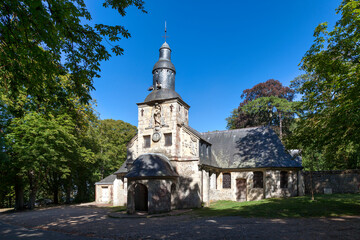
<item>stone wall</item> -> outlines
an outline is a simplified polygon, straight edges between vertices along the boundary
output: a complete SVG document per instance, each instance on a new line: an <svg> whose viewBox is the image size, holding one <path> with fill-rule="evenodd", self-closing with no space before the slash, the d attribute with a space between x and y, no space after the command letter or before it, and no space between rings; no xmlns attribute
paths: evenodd
<svg viewBox="0 0 360 240"><path fill-rule="evenodd" d="M127 212L132 215L135 211L135 185L140 184L144 185L147 189L148 195L148 213L151 214L171 211L171 186L174 181L167 179L151 179L147 180L129 180L127 200Z"/></svg>
<svg viewBox="0 0 360 240"><path fill-rule="evenodd" d="M209 206L210 201L209 197L210 179L209 172L202 170L202 190L201 188L202 196L202 201L205 206Z"/></svg>
<svg viewBox="0 0 360 240"><path fill-rule="evenodd" d="M113 206L126 206L127 202L127 179L123 177L119 176L118 175L113 184Z"/></svg>
<svg viewBox="0 0 360 240"><path fill-rule="evenodd" d="M199 169L198 164L198 160L188 161L170 161L179 175L179 177L176 183L176 196L174 197L175 201L174 205L176 209L191 208L197 208L201 207L201 203L202 199L201 192L202 183L201 181L202 173Z"/></svg>
<svg viewBox="0 0 360 240"><path fill-rule="evenodd" d="M154 111L155 107L154 103L150 104L138 104L138 136L137 141L135 141L129 145L128 158L135 160L139 155L147 153L161 153L165 155L170 159L174 159L194 157L198 158L198 152L199 138L191 133L184 131L181 124L188 125L188 106L183 105L180 101L175 99L163 102L159 101L159 105L161 106L161 125L156 131L154 120ZM161 137L157 142L152 140L149 148L144 148L144 136L148 136L152 137L155 132L159 133ZM165 143L165 139L164 134L172 134L172 145L168 147Z"/></svg>
<svg viewBox="0 0 360 240"><path fill-rule="evenodd" d="M267 170L265 175L266 181L265 179L266 184L265 191L265 198L273 198L286 197L290 197L297 196L298 194L298 176L297 171L288 171L288 187L286 188L281 188L280 185L280 170Z"/></svg>
<svg viewBox="0 0 360 240"><path fill-rule="evenodd" d="M98 184L96 185L95 186L95 199L96 203L101 204L108 204L113 203L113 185L111 184ZM104 191L107 191L108 195L107 201L104 201L103 194Z"/></svg>
<svg viewBox="0 0 360 240"><path fill-rule="evenodd" d="M325 191L330 191L333 193L360 193L360 170L345 170L343 171L316 171L312 172L312 176L314 189L315 193L319 193L323 194L325 188ZM307 172L303 172L305 185L305 190L306 194L310 194L310 172L305 171Z"/></svg>
<svg viewBox="0 0 360 240"><path fill-rule="evenodd" d="M298 189L301 179L298 178L298 171L292 170L288 170L288 188L280 188L280 170L265 170L258 170L263 172L263 188L254 188L253 178L254 174L253 171L230 172L231 176L231 188L223 189L223 173L210 173L209 184L210 187L209 196L210 201L229 200L234 201L238 201L237 197L238 193L237 185L237 179L246 179L246 201L250 201L259 200L264 198L287 197L295 196L299 195Z"/></svg>

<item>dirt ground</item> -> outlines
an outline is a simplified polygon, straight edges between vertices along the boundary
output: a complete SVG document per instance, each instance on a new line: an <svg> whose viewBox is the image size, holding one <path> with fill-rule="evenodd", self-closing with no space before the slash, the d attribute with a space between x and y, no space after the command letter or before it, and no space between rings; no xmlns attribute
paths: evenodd
<svg viewBox="0 0 360 240"><path fill-rule="evenodd" d="M0 213L0 220L3 224L3 228L0 231L0 235L4 236L11 231L6 231L5 227L22 227L30 231L37 230L50 233L62 233L83 239L87 238L91 239L95 238L100 239L360 239L360 215L351 217L321 218L279 219L248 218L238 217L214 217L200 218L190 214L178 216L171 216L155 218L112 218L108 217L108 213L112 211L110 208L102 208L78 206L61 206L57 207L12 213Z"/></svg>

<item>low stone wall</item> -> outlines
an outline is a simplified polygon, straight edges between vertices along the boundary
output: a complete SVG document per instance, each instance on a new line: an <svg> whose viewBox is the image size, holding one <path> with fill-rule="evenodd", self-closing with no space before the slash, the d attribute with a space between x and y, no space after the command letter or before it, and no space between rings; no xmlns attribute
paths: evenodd
<svg viewBox="0 0 360 240"><path fill-rule="evenodd" d="M360 170L344 170L342 171L316 171L312 172L312 177L314 189L314 192L324 194L325 192L330 193L360 193ZM310 172L303 172L305 184L305 190L306 194L311 194L310 181Z"/></svg>

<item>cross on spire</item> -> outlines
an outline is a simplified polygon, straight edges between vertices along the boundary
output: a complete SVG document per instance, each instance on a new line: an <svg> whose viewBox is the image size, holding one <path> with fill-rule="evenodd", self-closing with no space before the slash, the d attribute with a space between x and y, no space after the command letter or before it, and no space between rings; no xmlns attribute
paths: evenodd
<svg viewBox="0 0 360 240"><path fill-rule="evenodd" d="M166 38L169 36L166 35L167 33L166 22L165 20L165 35L163 36L161 36L165 38L165 42L166 42Z"/></svg>

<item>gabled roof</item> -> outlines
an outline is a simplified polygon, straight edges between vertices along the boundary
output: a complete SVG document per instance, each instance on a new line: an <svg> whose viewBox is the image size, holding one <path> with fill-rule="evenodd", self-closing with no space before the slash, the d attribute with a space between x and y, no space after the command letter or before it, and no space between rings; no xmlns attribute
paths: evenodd
<svg viewBox="0 0 360 240"><path fill-rule="evenodd" d="M202 137L212 144L211 149L212 155L211 162L202 162L202 164L208 165L221 168L263 168L268 167L281 168L285 167L294 168L292 167L300 168L302 164L293 159L289 153L285 149L279 138L273 130L267 127L254 127L252 128L248 128L232 130L210 132L202 133Z"/></svg>
<svg viewBox="0 0 360 240"><path fill-rule="evenodd" d="M112 174L111 174L100 181L95 183L95 185L112 185L116 178L116 175Z"/></svg>
<svg viewBox="0 0 360 240"><path fill-rule="evenodd" d="M127 173L126 160L116 172L113 173L116 174Z"/></svg>

